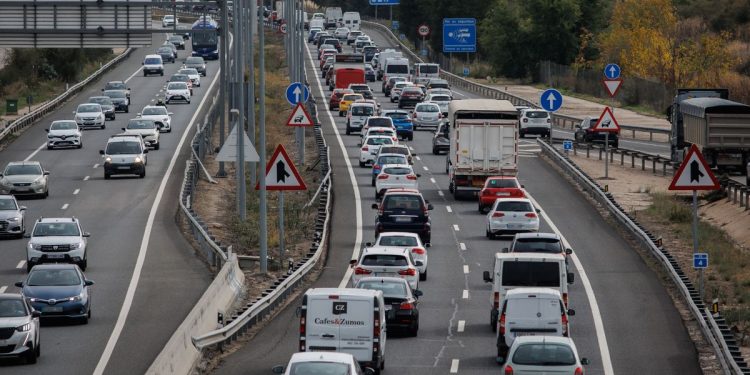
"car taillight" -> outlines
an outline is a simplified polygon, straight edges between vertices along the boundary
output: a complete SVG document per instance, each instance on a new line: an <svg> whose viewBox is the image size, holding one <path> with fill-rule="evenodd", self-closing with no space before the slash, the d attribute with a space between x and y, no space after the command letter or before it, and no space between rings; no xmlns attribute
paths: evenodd
<svg viewBox="0 0 750 375"><path fill-rule="evenodd" d="M373 327L373 337L375 338L379 338L380 334L380 317L378 313L379 312L375 312L375 317ZM373 345L373 350L375 353L376 349L376 345Z"/></svg>
<svg viewBox="0 0 750 375"><path fill-rule="evenodd" d="M302 314L300 317L300 331L299 346L299 350L303 352L306 351L306 310L302 309Z"/></svg>
<svg viewBox="0 0 750 375"><path fill-rule="evenodd" d="M365 146L360 150L364 151L368 151L370 149L366 146Z"/></svg>
<svg viewBox="0 0 750 375"><path fill-rule="evenodd" d="M530 218L535 218L538 216L534 213L527 213L526 212L525 217Z"/></svg>
<svg viewBox="0 0 750 375"><path fill-rule="evenodd" d="M373 166L373 169L378 170L382 169L381 168L381 166L377 164Z"/></svg>
<svg viewBox="0 0 750 375"><path fill-rule="evenodd" d="M526 119L525 117L523 120L524 123L527 123L528 121L527 117Z"/></svg>
<svg viewBox="0 0 750 375"><path fill-rule="evenodd" d="M443 117L441 112L440 114L439 112L438 117L438 119L441 119Z"/></svg>
<svg viewBox="0 0 750 375"><path fill-rule="evenodd" d="M356 267L355 270L355 275L368 275L372 273L372 271L370 270L365 269L361 267Z"/></svg>
<svg viewBox="0 0 750 375"><path fill-rule="evenodd" d="M416 269L414 268L409 268L404 270L398 271L398 274L404 276L416 276Z"/></svg>
<svg viewBox="0 0 750 375"><path fill-rule="evenodd" d="M400 304L399 309L402 310L412 310L414 309L414 305L408 302L404 302Z"/></svg>
<svg viewBox="0 0 750 375"><path fill-rule="evenodd" d="M494 213L493 213L492 217L503 217L504 215L504 213L500 212L496 212Z"/></svg>
<svg viewBox="0 0 750 375"><path fill-rule="evenodd" d="M388 179L389 177L389 175L385 173L380 173L382 174L378 175L378 179L381 180Z"/></svg>
<svg viewBox="0 0 750 375"><path fill-rule="evenodd" d="M505 313L502 313L499 322L499 334L501 335L505 335L505 326L506 318Z"/></svg>
<svg viewBox="0 0 750 375"><path fill-rule="evenodd" d="M563 301L566 308L567 308L568 304L568 293L563 293Z"/></svg>
<svg viewBox="0 0 750 375"><path fill-rule="evenodd" d="M562 315L561 313L562 332L563 336L567 337L568 335L568 317L563 313Z"/></svg>
<svg viewBox="0 0 750 375"><path fill-rule="evenodd" d="M394 142L398 141L398 138L395 136L393 136L392 139Z"/></svg>
<svg viewBox="0 0 750 375"><path fill-rule="evenodd" d="M413 254L424 255L425 253L425 249L416 247L418 248L413 248L412 251Z"/></svg>
<svg viewBox="0 0 750 375"><path fill-rule="evenodd" d="M579 367L577 367L574 373L574 375L584 375L584 371L583 368Z"/></svg>
<svg viewBox="0 0 750 375"><path fill-rule="evenodd" d="M510 365L506 365L504 370L504 374L507 375L513 375L513 369Z"/></svg>
<svg viewBox="0 0 750 375"><path fill-rule="evenodd" d="M494 309L499 309L499 303L500 297L499 292L494 292L493 301L493 305Z"/></svg>
<svg viewBox="0 0 750 375"><path fill-rule="evenodd" d="M405 177L409 180L417 180L417 176L412 174L408 175Z"/></svg>
<svg viewBox="0 0 750 375"><path fill-rule="evenodd" d="M481 191L481 195L483 195L487 196L492 195L492 192L488 190L484 189Z"/></svg>

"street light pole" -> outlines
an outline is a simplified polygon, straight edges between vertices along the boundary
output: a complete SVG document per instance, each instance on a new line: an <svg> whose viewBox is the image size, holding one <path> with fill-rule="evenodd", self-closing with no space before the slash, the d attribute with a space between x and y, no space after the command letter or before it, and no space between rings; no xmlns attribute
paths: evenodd
<svg viewBox="0 0 750 375"><path fill-rule="evenodd" d="M266 190L265 173L266 153L265 114L265 53L264 49L265 41L264 32L265 32L263 23L259 22L259 30L258 34L259 44L259 62L258 66L259 74L259 94L260 98L259 107L259 156L262 174L259 178L259 193L260 197L259 201L260 243L260 269L261 273L267 273L268 269L267 226L267 199Z"/></svg>

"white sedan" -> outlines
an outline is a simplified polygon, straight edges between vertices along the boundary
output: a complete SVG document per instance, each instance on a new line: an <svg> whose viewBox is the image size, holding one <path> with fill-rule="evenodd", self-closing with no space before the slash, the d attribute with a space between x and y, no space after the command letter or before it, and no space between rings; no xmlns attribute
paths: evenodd
<svg viewBox="0 0 750 375"><path fill-rule="evenodd" d="M156 150L160 150L160 133L158 127L153 120L139 118L129 120L128 124L122 130L127 134L140 135L143 139L144 143L149 147L151 147Z"/></svg>
<svg viewBox="0 0 750 375"><path fill-rule="evenodd" d="M412 166L408 164L386 164L381 167L381 171L375 180L375 196L376 200L380 198L387 189L398 188L404 188L418 190L418 181L419 174L414 173Z"/></svg>
<svg viewBox="0 0 750 375"><path fill-rule="evenodd" d="M370 248L411 248L410 252L415 262L420 273L419 277L420 281L425 281L427 277L428 254L427 249L432 245L428 244L423 244L418 234L405 232L384 232L379 235L374 245L367 242L366 246Z"/></svg>
<svg viewBox="0 0 750 375"><path fill-rule="evenodd" d="M97 127L104 129L106 120L105 115L100 104L94 103L85 103L79 105L76 111L73 112L75 121L79 127L82 129L90 127Z"/></svg>
<svg viewBox="0 0 750 375"><path fill-rule="evenodd" d="M291 359L286 367L280 365L272 368L274 374L294 375L301 374L326 374L330 373L375 375L375 371L371 368L365 368L362 370L359 364L352 354L340 352L299 352L292 355Z"/></svg>
<svg viewBox="0 0 750 375"><path fill-rule="evenodd" d="M385 136L389 136L393 139L394 143L398 142L397 130L383 127L373 127L375 128L370 128L366 130L366 131L362 133L361 138L363 140L370 136L380 135Z"/></svg>
<svg viewBox="0 0 750 375"><path fill-rule="evenodd" d="M167 111L166 107L162 106L145 106L141 113L138 113L138 117L140 118L153 120L156 123L160 130L160 132L171 132L171 116L173 113Z"/></svg>
<svg viewBox="0 0 750 375"><path fill-rule="evenodd" d="M539 230L540 222L538 214L540 211L536 209L529 199L523 198L497 198L487 216L486 236L491 239L504 234L512 234L520 232L535 232Z"/></svg>
<svg viewBox="0 0 750 375"><path fill-rule="evenodd" d="M359 164L360 167L365 167L367 163L372 163L379 150L382 145L391 145L396 143L391 136L386 136L377 135L373 136L370 136L365 139L360 149Z"/></svg>

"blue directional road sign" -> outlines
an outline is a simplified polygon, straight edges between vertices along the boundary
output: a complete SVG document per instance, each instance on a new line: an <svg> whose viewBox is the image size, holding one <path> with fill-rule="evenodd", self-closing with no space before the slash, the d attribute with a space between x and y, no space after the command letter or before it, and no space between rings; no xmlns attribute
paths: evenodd
<svg viewBox="0 0 750 375"><path fill-rule="evenodd" d="M291 105L295 105L300 102L304 103L308 100L309 96L309 91L307 87L303 84L299 82L294 82L287 87L286 92L286 98Z"/></svg>
<svg viewBox="0 0 750 375"><path fill-rule="evenodd" d="M476 52L476 19L472 18L447 18L443 20L443 52L447 53L452 52Z"/></svg>
<svg viewBox="0 0 750 375"><path fill-rule="evenodd" d="M554 89L547 89L541 94L540 99L540 103L543 109L550 112L554 112L560 109L563 103L563 98L560 92Z"/></svg>
<svg viewBox="0 0 750 375"><path fill-rule="evenodd" d="M563 149L566 151L572 150L573 148L573 144L572 140L564 140L563 143Z"/></svg>
<svg viewBox="0 0 750 375"><path fill-rule="evenodd" d="M707 253L694 253L693 256L693 265L694 269L703 269L708 268L709 261Z"/></svg>
<svg viewBox="0 0 750 375"><path fill-rule="evenodd" d="M400 25L399 21L397 21L393 20L391 26L392 30L399 30Z"/></svg>
<svg viewBox="0 0 750 375"><path fill-rule="evenodd" d="M619 65L612 63L608 64L607 64L604 70L604 74L607 79L616 79L620 77L621 71Z"/></svg>
<svg viewBox="0 0 750 375"><path fill-rule="evenodd" d="M398 5L400 4L400 0L369 0L369 4L372 5L387 5L391 6L394 5Z"/></svg>

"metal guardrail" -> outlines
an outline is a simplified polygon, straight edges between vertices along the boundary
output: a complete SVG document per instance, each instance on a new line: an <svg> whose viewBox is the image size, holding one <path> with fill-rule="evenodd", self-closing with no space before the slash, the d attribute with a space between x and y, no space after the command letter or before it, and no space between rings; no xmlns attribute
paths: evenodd
<svg viewBox="0 0 750 375"><path fill-rule="evenodd" d="M597 183L566 156L545 141L537 140L543 153L553 160L587 192L599 203L608 209L614 218L622 224L662 265L667 272L687 304L691 313L700 327L702 334L712 347L715 352L725 374L750 374L750 369L739 351L739 346L724 319L719 315L712 316L710 311L706 307L697 290L675 259L666 248L657 245L657 238L621 207L612 194L606 192Z"/></svg>
<svg viewBox="0 0 750 375"><path fill-rule="evenodd" d="M524 98L514 95L502 90L465 79L459 76L441 69L441 78L446 79L452 86L490 98L501 100L507 100L517 106L526 106L534 108L540 108L536 104ZM363 20L362 24L379 29L385 33L392 42L397 44L400 48L401 52L405 54L410 60L422 63L425 62L422 58L412 51L394 35L389 28L379 23ZM665 135L671 134L668 129L657 129L643 126L633 125L626 125L620 124L620 129L631 133L631 138L636 138L636 133L642 132L649 134L649 140L654 141L654 134ZM553 113L552 116L553 126L564 129L568 128L573 129L584 119L578 117ZM624 133L621 130L621 137Z"/></svg>
<svg viewBox="0 0 750 375"><path fill-rule="evenodd" d="M6 126L0 133L0 143L7 136L11 134L16 134L28 126L33 124L51 112L56 110L69 99L84 89L88 84L97 80L105 73L117 64L128 57L134 48L128 48L122 53L103 65L96 71L82 81L70 87L63 93L55 98L48 101L33 111L16 119L16 120Z"/></svg>

